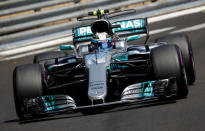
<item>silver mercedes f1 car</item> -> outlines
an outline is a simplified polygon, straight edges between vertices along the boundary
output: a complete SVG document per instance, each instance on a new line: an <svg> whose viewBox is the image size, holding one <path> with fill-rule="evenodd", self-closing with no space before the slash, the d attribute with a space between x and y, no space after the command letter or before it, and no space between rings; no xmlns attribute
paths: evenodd
<svg viewBox="0 0 205 131"><path fill-rule="evenodd" d="M113 17L134 12L133 10L127 10L111 13L107 10L98 10L87 14L93 18L81 18L80 21L88 21L92 20L92 24L76 27L72 29L73 37L73 44L69 44L61 45L59 51L53 51L35 55L33 64L28 64L17 66L14 71L13 76L13 87L16 111L19 118L25 119L26 118L40 117L45 114L52 114L70 111L80 111L84 113L92 113L94 108L102 109L105 106L140 102L154 99L159 100L164 100L168 98L177 99L187 98L188 92L188 85L194 84L195 78L195 74L193 54L190 40L186 34L178 34L166 36L158 39L154 42L150 44L147 43L149 36L148 24L146 18L140 18L110 22L109 19ZM129 45L131 41L140 39L141 34L146 36L145 44L140 45Z"/></svg>

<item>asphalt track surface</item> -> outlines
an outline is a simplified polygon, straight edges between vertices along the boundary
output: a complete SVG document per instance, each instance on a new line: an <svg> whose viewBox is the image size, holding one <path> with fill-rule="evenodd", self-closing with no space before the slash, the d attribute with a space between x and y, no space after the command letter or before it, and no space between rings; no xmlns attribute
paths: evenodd
<svg viewBox="0 0 205 131"><path fill-rule="evenodd" d="M192 130L201 131L205 131L205 29L201 27L197 29L195 26L201 24L205 23L205 12L200 12L200 13L188 15L178 18L163 21L151 24L150 26L150 30L154 30L169 27L175 27L174 29L160 33L155 34L151 36L151 41L158 37L166 35L173 31L190 27L194 26L195 28L190 31L185 32L190 36L192 43L195 59L197 77L196 81L194 85L189 87L190 92L187 98L182 100L157 104L139 105L134 105L123 107L118 107L104 113L97 114L91 115L83 115L79 113L58 115L53 117L43 118L45 119L31 121L27 122L20 122L17 117L15 113L12 85L12 73L15 66L23 64L32 62L33 56L30 56L14 60L0 62L0 131L70 131L84 131L82 130L91 131L114 131L161 131L194 131Z"/></svg>

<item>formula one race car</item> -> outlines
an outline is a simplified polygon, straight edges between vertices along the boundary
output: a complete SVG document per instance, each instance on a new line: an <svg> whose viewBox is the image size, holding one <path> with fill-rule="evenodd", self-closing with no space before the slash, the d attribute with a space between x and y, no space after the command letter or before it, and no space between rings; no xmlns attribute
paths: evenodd
<svg viewBox="0 0 205 131"><path fill-rule="evenodd" d="M89 25L77 27L73 28L73 45L66 44L60 46L61 51L55 51L39 54L34 57L34 63L19 66L15 68L13 75L13 83L16 111L19 118L25 118L69 111L81 111L84 113L94 112L96 108L101 109L106 106L126 103L139 102L156 99L157 100L164 100L168 98L173 98L180 99L185 98L188 94L188 85L194 84L195 78L195 73L192 47L187 35L183 34L172 35L157 39L155 43L147 44L149 36L146 18L141 18L118 21L111 23L109 19L116 16L133 12L133 10L127 10L111 13L107 10L100 10L93 12L89 12L88 15L98 16L90 19L95 20ZM144 45L127 45L131 41L139 39L141 34L146 34L146 40ZM89 20L88 18L81 18L80 21ZM71 54L71 49L73 53Z"/></svg>

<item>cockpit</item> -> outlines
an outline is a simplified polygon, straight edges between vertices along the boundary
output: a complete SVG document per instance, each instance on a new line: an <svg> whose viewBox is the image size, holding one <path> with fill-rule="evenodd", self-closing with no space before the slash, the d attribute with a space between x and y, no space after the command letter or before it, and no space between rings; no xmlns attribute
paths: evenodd
<svg viewBox="0 0 205 131"><path fill-rule="evenodd" d="M92 51L97 50L101 51L106 50L111 50L113 48L112 33L112 27L110 23L108 21L104 20L99 20L95 22L94 22L91 27L91 29L94 35L93 39L91 41L91 45Z"/></svg>
<svg viewBox="0 0 205 131"><path fill-rule="evenodd" d="M105 40L93 39L92 38L90 47L91 51L96 51L99 50L97 51L111 50L113 49L113 43L112 38L108 38Z"/></svg>

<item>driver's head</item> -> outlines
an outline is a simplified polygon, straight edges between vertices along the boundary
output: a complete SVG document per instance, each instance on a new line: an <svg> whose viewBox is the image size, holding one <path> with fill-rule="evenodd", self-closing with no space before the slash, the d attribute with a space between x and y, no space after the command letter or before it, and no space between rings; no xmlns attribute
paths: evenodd
<svg viewBox="0 0 205 131"><path fill-rule="evenodd" d="M110 23L111 22L109 22L105 20L99 20L95 21L91 26L91 29L94 34L94 39L91 40L91 45L92 45L94 50L97 49L104 50L113 48L112 47L112 36L111 38L112 32L112 27Z"/></svg>
<svg viewBox="0 0 205 131"><path fill-rule="evenodd" d="M106 36L106 32L105 34L103 33L99 33L101 34L95 34L100 37L98 38L100 39L92 39L91 41L91 45L90 45L92 48L92 50L101 50L99 51L107 50L111 50L113 46L112 43L112 38L111 37L107 38Z"/></svg>

